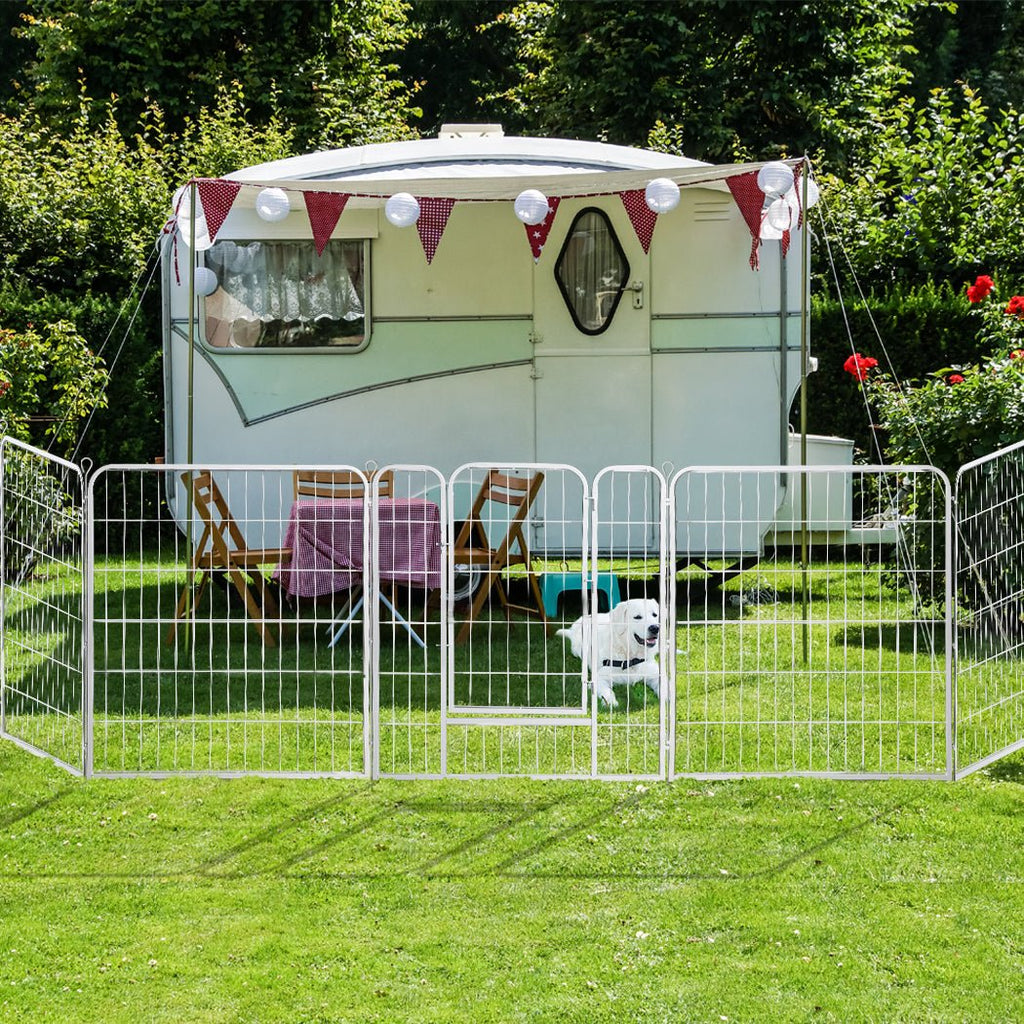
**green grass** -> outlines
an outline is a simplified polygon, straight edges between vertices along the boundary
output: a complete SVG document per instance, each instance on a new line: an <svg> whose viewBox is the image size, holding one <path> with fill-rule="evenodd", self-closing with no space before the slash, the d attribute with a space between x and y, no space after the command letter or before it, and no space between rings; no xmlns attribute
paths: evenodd
<svg viewBox="0 0 1024 1024"><path fill-rule="evenodd" d="M1017 1021L1024 987L1022 840L1024 760L1020 755L958 783L755 780L696 784L503 781L396 781L179 778L81 781L5 742L0 751L0 1019L13 1022L255 1024L317 1022L722 1021Z"/></svg>
<svg viewBox="0 0 1024 1024"><path fill-rule="evenodd" d="M80 780L9 743L0 744L0 1021L279 1024L283 1022L418 1022L1017 1021L1024 992L1023 753L958 782L753 779L734 781L399 780L178 777ZM912 618L901 599L852 566L821 567L812 580L806 666L795 567L777 562L769 570L780 601L743 610L694 608L679 622L676 762L698 756L700 766L862 766L867 750L898 766L942 762L933 747L935 625ZM357 637L328 652L316 640L332 609L308 609L283 646L266 652L219 593L210 606L231 628L198 628L194 646L164 644L162 623L181 583L172 567L145 562L99 577L100 608L139 623L97 627L96 755L98 768L363 770L363 653ZM81 737L74 680L74 582L51 574L9 602L7 623L8 727L75 762ZM436 633L426 656L395 633L381 651L381 760L384 771L438 770L441 759ZM520 622L512 634L477 631L473 645L456 652L456 686L482 685L493 669L512 698L580 699L561 643ZM446 751L450 771L590 771L590 728L452 726ZM639 686L597 721L599 771L658 772L658 709ZM994 675L974 665L970 684L991 693ZM52 710L16 697L18 688L44 698ZM1020 682L1003 664L1007 693Z"/></svg>
<svg viewBox="0 0 1024 1024"><path fill-rule="evenodd" d="M907 592L887 585L881 569L841 559L811 563L805 599L799 566L775 557L731 585L734 590L754 582L772 588L779 600L738 609L720 602L680 609L677 636L674 767L680 774L812 772L943 775L947 770L944 626L917 613ZM289 612L282 645L265 649L234 594L211 587L194 630L182 627L175 645L164 640L185 574L179 565L151 559L99 561L96 576L94 754L96 771L235 771L367 773L365 667L360 620L332 650L324 642L336 608L330 601L308 602ZM385 624L379 655L380 771L386 774L466 774L658 776L665 770L659 705L642 684L620 692L620 708L599 710L592 740L589 717L568 726L523 723L441 726L441 630L437 613L413 604L405 609L429 644L424 653L398 628ZM74 614L76 582L54 567L8 602L8 683L30 697L8 700L8 730L74 764L80 760L81 711L75 681L80 630ZM577 663L563 640L520 618L512 631L496 611L452 654L453 716L461 705L581 708L585 700ZM965 693L990 711L968 718L959 755L963 765L1024 735L1024 705L1015 662L961 663Z"/></svg>

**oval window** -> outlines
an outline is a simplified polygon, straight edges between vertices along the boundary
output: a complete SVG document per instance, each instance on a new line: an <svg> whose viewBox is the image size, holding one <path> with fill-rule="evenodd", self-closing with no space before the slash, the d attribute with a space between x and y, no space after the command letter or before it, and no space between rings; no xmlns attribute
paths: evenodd
<svg viewBox="0 0 1024 1024"><path fill-rule="evenodd" d="M555 265L555 277L574 323L581 332L591 335L601 334L610 324L629 279L629 264L605 212L589 207L578 214L572 224Z"/></svg>

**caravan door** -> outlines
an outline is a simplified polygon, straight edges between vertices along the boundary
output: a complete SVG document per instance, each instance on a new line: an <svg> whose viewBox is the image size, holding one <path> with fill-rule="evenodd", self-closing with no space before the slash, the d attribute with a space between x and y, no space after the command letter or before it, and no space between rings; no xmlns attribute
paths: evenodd
<svg viewBox="0 0 1024 1024"><path fill-rule="evenodd" d="M652 451L650 318L648 297L650 264L618 196L585 199L566 199L560 204L550 237L534 269L534 349L536 461L576 466L589 481L609 465L649 465ZM626 529L624 524L610 543L620 549L650 542L645 529Z"/></svg>
<svg viewBox="0 0 1024 1024"><path fill-rule="evenodd" d="M534 271L534 364L537 461L575 464L590 480L603 467L615 464L648 464L651 457L651 362L648 299L650 265L620 200L613 196L598 199L565 199L559 206L553 229Z"/></svg>

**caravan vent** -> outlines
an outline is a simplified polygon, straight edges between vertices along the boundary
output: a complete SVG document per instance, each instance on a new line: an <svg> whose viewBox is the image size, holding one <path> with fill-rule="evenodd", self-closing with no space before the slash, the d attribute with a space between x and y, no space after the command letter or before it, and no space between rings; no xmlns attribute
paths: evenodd
<svg viewBox="0 0 1024 1024"><path fill-rule="evenodd" d="M463 138L481 138L485 137L500 138L504 135L502 126L498 124L443 124L438 134L438 139Z"/></svg>

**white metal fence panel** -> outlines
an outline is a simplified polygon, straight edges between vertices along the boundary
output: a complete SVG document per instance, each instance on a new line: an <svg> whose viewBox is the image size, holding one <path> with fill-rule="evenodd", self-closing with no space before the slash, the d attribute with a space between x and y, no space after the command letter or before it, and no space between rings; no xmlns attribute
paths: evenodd
<svg viewBox="0 0 1024 1024"><path fill-rule="evenodd" d="M592 693L595 743L594 774L603 777L664 777L667 771L676 650L675 610L670 603L665 520L666 488L664 477L653 468L624 466L607 468L595 478L593 539L590 578L592 619L582 623L589 659L588 678L608 681L604 697L596 684Z"/></svg>
<svg viewBox="0 0 1024 1024"><path fill-rule="evenodd" d="M924 467L717 467L684 469L672 479L670 559L680 571L675 580L680 655L676 667L674 775L811 773L835 776L947 776L951 773L948 486L943 475Z"/></svg>
<svg viewBox="0 0 1024 1024"><path fill-rule="evenodd" d="M444 478L437 470L422 466L388 466L371 480L369 573L366 606L369 610L367 638L370 646L372 765L372 775L440 777L444 770L444 697L449 655L443 611L447 606L447 577L444 560L448 496Z"/></svg>
<svg viewBox="0 0 1024 1024"><path fill-rule="evenodd" d="M957 540L957 701L956 706L957 774L968 774L1024 746L1024 441L963 466L956 477L955 500Z"/></svg>
<svg viewBox="0 0 1024 1024"><path fill-rule="evenodd" d="M586 595L583 573L588 545L588 482L575 467L549 464L511 465L468 464L456 470L448 480L449 536L448 563L451 611L446 624L450 655L445 714L445 774L471 776L525 775L545 777L588 776L592 773L593 749L590 711L579 662L555 631L581 615Z"/></svg>
<svg viewBox="0 0 1024 1024"><path fill-rule="evenodd" d="M2 537L0 550L0 735L50 757L76 773L85 771L85 658L83 620L84 554L83 549L82 476L79 467L8 437L0 439L0 518Z"/></svg>
<svg viewBox="0 0 1024 1024"><path fill-rule="evenodd" d="M368 772L368 672L364 651L365 620L359 613L339 635L353 596L364 586L366 501L339 502L342 514L332 515L330 502L296 498L293 467L108 466L90 481L89 504L94 529L93 612L94 767L97 774L178 772L360 775ZM366 478L350 470L364 488Z"/></svg>

